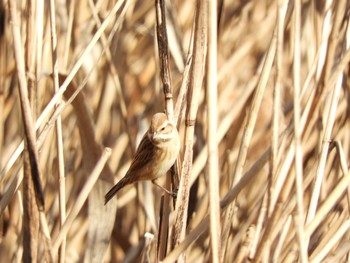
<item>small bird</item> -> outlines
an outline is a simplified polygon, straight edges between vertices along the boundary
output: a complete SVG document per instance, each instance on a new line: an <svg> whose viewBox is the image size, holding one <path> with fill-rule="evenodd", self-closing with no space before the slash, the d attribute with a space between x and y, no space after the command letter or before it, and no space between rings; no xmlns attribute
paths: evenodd
<svg viewBox="0 0 350 263"><path fill-rule="evenodd" d="M134 158L125 176L115 185L111 189L105 196L105 204L107 204L111 199L120 189L129 184L143 180L150 180L155 184L166 190L154 181L159 177L165 175L175 162L180 150L180 138L176 128L168 119L166 114L162 113L156 113L152 118L150 127L143 137L138 147Z"/></svg>

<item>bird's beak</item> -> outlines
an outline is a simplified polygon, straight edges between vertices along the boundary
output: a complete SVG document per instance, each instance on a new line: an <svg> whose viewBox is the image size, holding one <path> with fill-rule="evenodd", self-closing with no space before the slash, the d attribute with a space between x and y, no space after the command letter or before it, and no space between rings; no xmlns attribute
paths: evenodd
<svg viewBox="0 0 350 263"><path fill-rule="evenodd" d="M153 132L152 135L152 139L153 141L156 137L156 132Z"/></svg>

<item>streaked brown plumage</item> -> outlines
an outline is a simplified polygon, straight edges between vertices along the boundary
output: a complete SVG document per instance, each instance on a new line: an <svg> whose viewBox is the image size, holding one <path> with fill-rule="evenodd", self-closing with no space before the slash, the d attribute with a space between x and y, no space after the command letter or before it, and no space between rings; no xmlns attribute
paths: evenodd
<svg viewBox="0 0 350 263"><path fill-rule="evenodd" d="M150 127L143 137L138 147L134 158L129 169L123 178L114 186L111 189L105 196L105 204L121 189L126 185L143 180L155 180L159 177L165 175L167 172L175 162L180 150L180 139L176 128L168 120L167 116L163 113L156 113L152 118Z"/></svg>

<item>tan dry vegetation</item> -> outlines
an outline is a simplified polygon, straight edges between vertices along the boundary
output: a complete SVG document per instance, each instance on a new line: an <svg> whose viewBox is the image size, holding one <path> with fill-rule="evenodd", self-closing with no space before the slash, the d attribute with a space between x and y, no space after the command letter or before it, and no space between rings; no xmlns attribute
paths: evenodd
<svg viewBox="0 0 350 263"><path fill-rule="evenodd" d="M60 1L29 1L3 0L0 4L0 218L0 262L7 262L157 262L209 262L348 262L350 258L350 199L348 162L350 150L349 93L350 30L349 1L258 1L219 1L217 8L208 1L166 1L166 28L156 27L156 14L161 18L153 1ZM160 183L179 190L176 201L149 182L126 187L105 207L104 195L124 174L130 163L137 143L147 128L151 115L164 109L179 122L182 145L179 161L172 173L174 178L181 177L179 182L163 178ZM160 37L163 29L167 31L169 54L165 47L158 49L157 33ZM165 103L163 83L172 85L175 113L170 99Z"/></svg>

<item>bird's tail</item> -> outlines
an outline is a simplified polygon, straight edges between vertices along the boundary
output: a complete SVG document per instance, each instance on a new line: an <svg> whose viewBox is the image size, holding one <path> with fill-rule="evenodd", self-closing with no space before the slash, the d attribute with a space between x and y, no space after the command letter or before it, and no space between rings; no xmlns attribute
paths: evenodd
<svg viewBox="0 0 350 263"><path fill-rule="evenodd" d="M105 198L105 205L109 202L118 191L126 185L131 183L131 182L128 178L124 177L106 193Z"/></svg>

